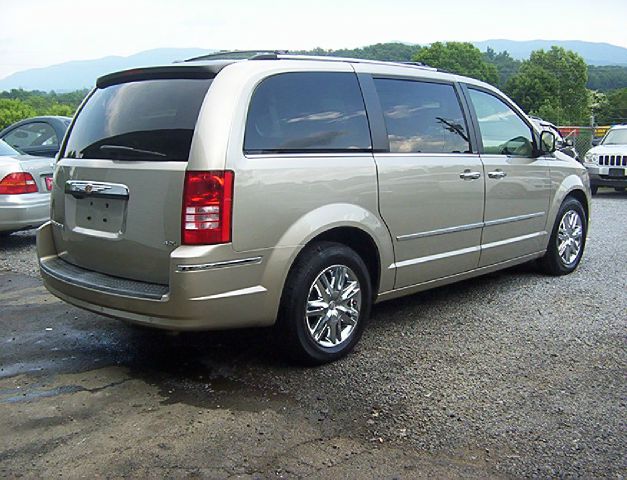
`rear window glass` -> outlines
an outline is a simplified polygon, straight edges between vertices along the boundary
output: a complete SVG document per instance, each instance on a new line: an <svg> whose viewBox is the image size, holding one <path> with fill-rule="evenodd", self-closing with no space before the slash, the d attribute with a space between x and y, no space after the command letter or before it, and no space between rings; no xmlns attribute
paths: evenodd
<svg viewBox="0 0 627 480"><path fill-rule="evenodd" d="M268 78L261 83L254 92L247 118L244 148L247 153L284 152L362 151L371 149L370 133L364 103L356 76L352 73L332 72L296 72L276 75Z"/></svg>
<svg viewBox="0 0 627 480"><path fill-rule="evenodd" d="M193 133L200 109L211 80L203 79L162 79L160 80L148 80L119 84L96 90L91 96L79 113L69 136L64 156L71 158L105 159L124 160L187 161L189 155Z"/></svg>

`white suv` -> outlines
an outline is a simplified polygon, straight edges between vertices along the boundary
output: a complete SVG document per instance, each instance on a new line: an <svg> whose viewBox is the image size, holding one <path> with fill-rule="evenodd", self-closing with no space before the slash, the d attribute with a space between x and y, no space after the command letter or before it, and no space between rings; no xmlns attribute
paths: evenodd
<svg viewBox="0 0 627 480"><path fill-rule="evenodd" d="M618 190L624 190L627 185L627 125L621 125L610 128L599 144L587 152L584 159L584 163L589 172L592 193L596 193L599 187L612 187Z"/></svg>

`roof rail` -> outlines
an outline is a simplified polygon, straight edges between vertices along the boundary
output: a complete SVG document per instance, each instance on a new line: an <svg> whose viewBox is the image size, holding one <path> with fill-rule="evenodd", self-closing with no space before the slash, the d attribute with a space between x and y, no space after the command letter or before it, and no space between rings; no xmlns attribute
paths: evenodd
<svg viewBox="0 0 627 480"><path fill-rule="evenodd" d="M278 53L275 59L298 60L310 60L334 62L363 63L371 64L390 65L395 65L420 68L432 71L439 71L438 69L419 62L410 62L388 61L353 58L348 57L326 56L327 55L320 56L293 54L284 54Z"/></svg>
<svg viewBox="0 0 627 480"><path fill-rule="evenodd" d="M258 57L276 58L277 55L287 53L287 51L279 50L241 50L227 51L226 50L213 53L190 58L183 60L183 62L188 62L206 60L231 59L237 60L254 59L259 59Z"/></svg>
<svg viewBox="0 0 627 480"><path fill-rule="evenodd" d="M190 62L208 60L217 60L221 59L228 60L311 60L333 62L361 63L387 65L395 65L419 68L437 72L439 70L429 66L420 62L410 62L390 61L374 60L334 56L328 55L319 55L291 54L286 50L236 50L234 51L222 51L210 54L194 57L182 61L185 62Z"/></svg>

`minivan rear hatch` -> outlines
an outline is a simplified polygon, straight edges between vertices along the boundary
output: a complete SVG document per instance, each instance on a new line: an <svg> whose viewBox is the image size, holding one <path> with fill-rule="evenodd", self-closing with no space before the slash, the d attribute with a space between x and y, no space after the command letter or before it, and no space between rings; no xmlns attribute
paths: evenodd
<svg viewBox="0 0 627 480"><path fill-rule="evenodd" d="M202 68L180 67L164 67L123 72L102 78L79 111L61 151L55 174L52 213L55 244L61 258L76 266L114 276L154 283L168 284L169 254L180 243L181 205L185 173L195 127L202 104L215 73Z"/></svg>

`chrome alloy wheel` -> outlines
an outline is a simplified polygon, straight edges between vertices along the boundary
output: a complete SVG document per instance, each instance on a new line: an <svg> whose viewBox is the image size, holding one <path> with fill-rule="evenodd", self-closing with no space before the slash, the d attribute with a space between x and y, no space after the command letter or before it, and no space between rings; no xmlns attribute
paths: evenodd
<svg viewBox="0 0 627 480"><path fill-rule="evenodd" d="M337 346L348 340L355 329L359 319L362 303L360 283L353 270L344 265L333 265L322 271L316 278L310 288L306 305L305 320L310 336L319 346L327 348Z"/></svg>
<svg viewBox="0 0 627 480"><path fill-rule="evenodd" d="M576 261L581 249L583 237L583 223L579 213L574 210L568 210L563 216L560 222L558 231L557 240L558 253L564 265L569 266Z"/></svg>

